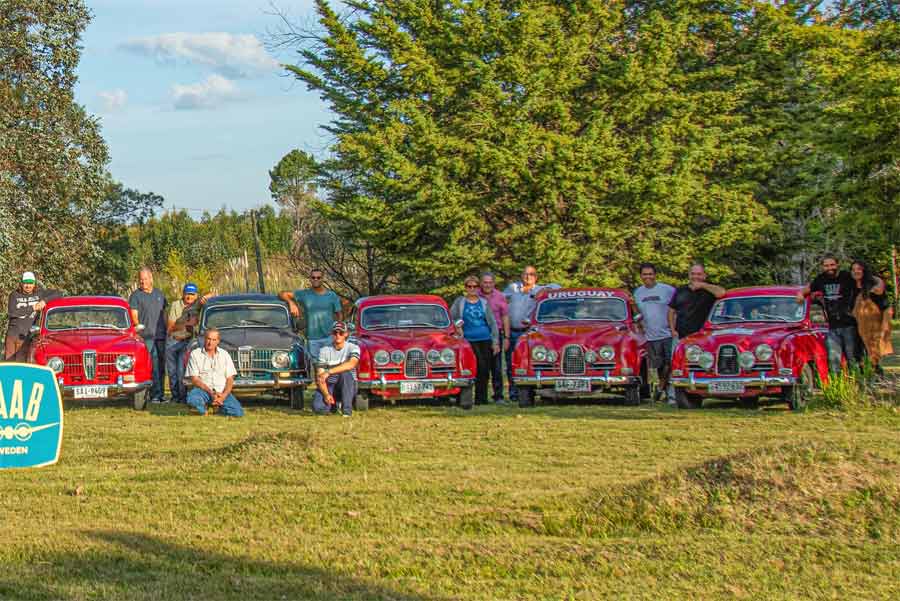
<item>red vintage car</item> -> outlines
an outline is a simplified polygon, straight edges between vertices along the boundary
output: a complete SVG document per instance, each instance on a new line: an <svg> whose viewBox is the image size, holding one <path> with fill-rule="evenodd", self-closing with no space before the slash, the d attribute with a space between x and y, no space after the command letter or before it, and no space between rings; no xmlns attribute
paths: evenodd
<svg viewBox="0 0 900 601"><path fill-rule="evenodd" d="M473 406L473 388L476 366L474 352L465 340L455 335L455 328L449 317L448 306L441 297L430 295L384 295L360 298L355 304L350 319L353 330L352 341L360 346L361 355L357 370L359 390L356 409L367 409L371 397L394 402L399 399L448 398L457 400L462 407Z"/></svg>
<svg viewBox="0 0 900 601"><path fill-rule="evenodd" d="M42 313L39 324L32 328L33 337L30 350L30 362L50 367L56 375L65 399L103 399L116 396L130 396L135 409L144 409L147 391L152 384L151 361L145 344L138 333L144 327L133 323L127 302L118 297L96 296L76 296L49 300Z"/></svg>
<svg viewBox="0 0 900 601"><path fill-rule="evenodd" d="M818 382L826 383L828 376L828 360L825 339L828 330L826 316L820 304L809 299L800 304L795 300L799 287L787 286L766 286L730 290L714 304L702 330L680 341L674 353L671 379L675 388L678 405L687 409L700 407L704 397L732 398L754 404L759 397L780 397L794 409L803 408Z"/></svg>
<svg viewBox="0 0 900 601"><path fill-rule="evenodd" d="M645 354L646 340L636 324L638 320L628 294L622 290L606 288L572 288L543 291L538 295L530 329L520 337L512 356L512 381L518 388L519 406L525 407L533 406L536 395L559 397L586 397L613 391L624 391L626 403L636 405L649 395Z"/></svg>

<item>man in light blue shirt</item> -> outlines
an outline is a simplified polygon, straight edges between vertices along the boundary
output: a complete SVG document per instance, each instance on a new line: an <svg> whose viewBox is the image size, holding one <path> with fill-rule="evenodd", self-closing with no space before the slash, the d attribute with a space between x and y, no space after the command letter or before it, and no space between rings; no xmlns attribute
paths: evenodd
<svg viewBox="0 0 900 601"><path fill-rule="evenodd" d="M633 295L636 304L642 316L641 324L647 341L648 367L657 370L659 383L655 400L660 400L667 389L671 370L671 361L673 338L668 321L669 304L675 292L675 288L667 284L656 282L656 267L650 263L643 263L640 267L640 277L644 285L635 289Z"/></svg>
<svg viewBox="0 0 900 601"><path fill-rule="evenodd" d="M324 272L320 269L312 269L309 277L311 286L307 289L292 291L283 291L278 294L279 298L288 303L292 315L296 318L300 316L300 306L302 306L306 324L307 349L309 357L316 361L321 348L331 343L331 324L342 319L342 309L340 299L333 291L326 288L324 284Z"/></svg>

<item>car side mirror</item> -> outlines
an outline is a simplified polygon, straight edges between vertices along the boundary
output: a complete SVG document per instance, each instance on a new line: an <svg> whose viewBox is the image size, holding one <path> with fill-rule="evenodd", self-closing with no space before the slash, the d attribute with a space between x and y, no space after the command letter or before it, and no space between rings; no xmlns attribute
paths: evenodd
<svg viewBox="0 0 900 601"><path fill-rule="evenodd" d="M143 331L145 329L145 325L143 324L138 324L135 326L135 330L136 332L140 332Z"/></svg>
<svg viewBox="0 0 900 601"><path fill-rule="evenodd" d="M32 334L37 334L39 333L41 329L39 325L32 325L28 331Z"/></svg>

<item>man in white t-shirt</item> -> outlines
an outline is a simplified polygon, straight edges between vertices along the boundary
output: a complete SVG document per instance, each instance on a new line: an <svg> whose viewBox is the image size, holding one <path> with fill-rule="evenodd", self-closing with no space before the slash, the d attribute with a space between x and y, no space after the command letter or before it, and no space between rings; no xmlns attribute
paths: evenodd
<svg viewBox="0 0 900 601"><path fill-rule="evenodd" d="M667 392L671 368L671 360L673 345L673 335L668 322L669 304L675 292L675 288L667 284L657 282L655 266L651 263L643 263L640 267L640 275L643 285L633 291L633 298L643 318L641 323L647 342L648 368L657 370L659 383L655 400L659 401Z"/></svg>
<svg viewBox="0 0 900 601"><path fill-rule="evenodd" d="M231 393L236 372L229 353L219 348L220 334L216 328L210 328L205 333L203 347L192 350L184 376L190 377L193 387L187 396L187 404L201 415L206 415L208 406L218 407L221 415L231 417L242 417L244 413L240 404Z"/></svg>
<svg viewBox="0 0 900 601"><path fill-rule="evenodd" d="M313 411L319 414L333 413L337 411L339 400L343 417L349 417L352 413L352 408L357 389L355 369L359 361L360 350L357 345L348 341L349 333L347 325L342 321L336 321L331 325L332 342L320 349L317 362L317 388L313 401Z"/></svg>

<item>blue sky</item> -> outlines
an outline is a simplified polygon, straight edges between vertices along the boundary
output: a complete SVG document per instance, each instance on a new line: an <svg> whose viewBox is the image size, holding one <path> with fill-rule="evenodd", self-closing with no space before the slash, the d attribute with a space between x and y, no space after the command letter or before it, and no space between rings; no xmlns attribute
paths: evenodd
<svg viewBox="0 0 900 601"><path fill-rule="evenodd" d="M296 61L293 49L274 54L265 48L269 33L280 25L267 0L85 0L95 15L84 36L76 99L100 119L111 157L110 170L114 178L129 187L161 194L169 207L216 211L222 206L240 211L269 202L268 171L285 154L296 147L321 156L329 141L319 128L330 116L317 94L308 91L304 85L286 76L279 64ZM278 5L299 23L314 18L311 0L278 0Z"/></svg>

